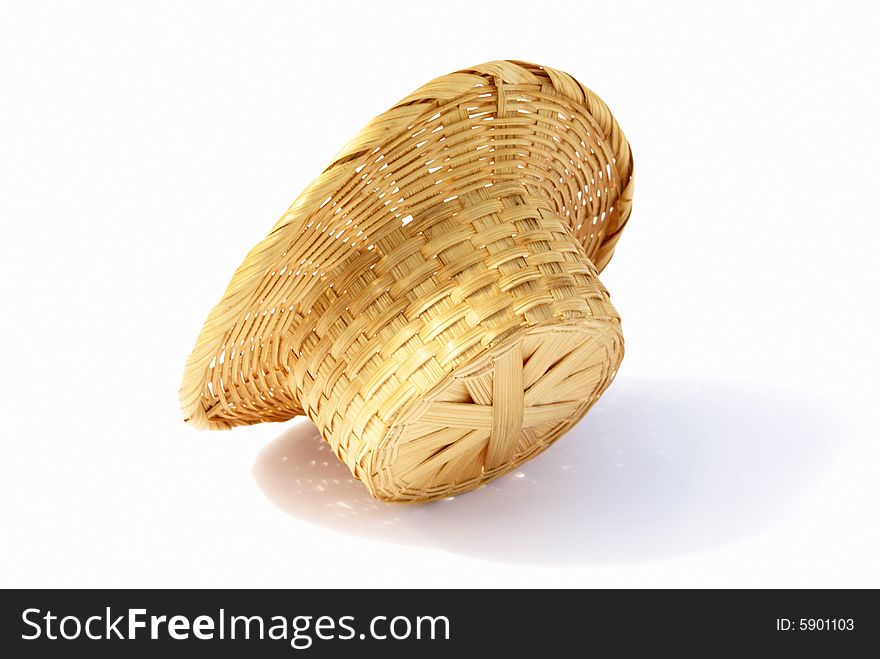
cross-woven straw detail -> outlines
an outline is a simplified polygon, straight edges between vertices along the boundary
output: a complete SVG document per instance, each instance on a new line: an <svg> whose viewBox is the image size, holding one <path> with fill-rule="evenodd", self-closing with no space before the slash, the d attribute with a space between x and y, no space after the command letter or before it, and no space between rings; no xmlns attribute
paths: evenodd
<svg viewBox="0 0 880 659"><path fill-rule="evenodd" d="M446 496L471 489L475 483L484 482L500 471L505 471L540 452L584 414L613 377L622 353L622 340L618 332L601 330L597 325L594 333L574 325L559 327L541 327L478 360L439 387L400 421L387 443L397 448L390 469L394 474L388 487L402 500L412 490L414 498Z"/></svg>

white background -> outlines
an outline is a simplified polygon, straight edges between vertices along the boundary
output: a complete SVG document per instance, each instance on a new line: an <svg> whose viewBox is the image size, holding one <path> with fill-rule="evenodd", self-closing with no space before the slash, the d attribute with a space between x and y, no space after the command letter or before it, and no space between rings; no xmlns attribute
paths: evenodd
<svg viewBox="0 0 880 659"><path fill-rule="evenodd" d="M694 3L490 2L285 2L3 3L0 13L0 346L0 508L0 586L598 586L880 586L878 391L878 216L875 199L880 152L878 19L869 3ZM322 445L310 423L269 424L221 433L200 433L182 424L176 393L184 362L202 322L247 250L263 237L292 200L362 125L428 79L469 65L504 57L534 61L570 72L606 99L632 143L636 165L635 211L603 280L623 318L628 352L616 382L585 421L544 455L487 488L440 504L404 507L373 503Z"/></svg>

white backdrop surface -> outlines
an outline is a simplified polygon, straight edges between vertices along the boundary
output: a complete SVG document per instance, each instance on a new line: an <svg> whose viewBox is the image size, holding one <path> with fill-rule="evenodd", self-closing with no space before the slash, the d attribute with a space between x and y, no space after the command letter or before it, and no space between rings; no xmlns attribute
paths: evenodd
<svg viewBox="0 0 880 659"><path fill-rule="evenodd" d="M0 5L0 263L2 370L0 381L0 586L184 587L481 586L880 586L880 447L878 443L878 311L880 223L874 198L880 154L879 17L869 3L660 3L374 2L359 3L179 2L6 3ZM201 323L243 257L346 140L370 119L429 78L499 57L523 59L567 70L606 99L632 143L636 166L634 213L603 280L623 318L628 351L617 380L586 419L547 453L483 490L433 505L401 507L373 502L302 421L202 434L182 424L176 393L183 366Z"/></svg>

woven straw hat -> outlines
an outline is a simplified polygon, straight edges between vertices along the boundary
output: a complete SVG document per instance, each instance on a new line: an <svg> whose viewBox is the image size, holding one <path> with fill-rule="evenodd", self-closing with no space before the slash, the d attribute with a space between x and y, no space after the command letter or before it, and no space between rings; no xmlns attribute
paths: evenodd
<svg viewBox="0 0 880 659"><path fill-rule="evenodd" d="M619 318L597 276L607 263L630 213L633 185L630 145L603 101L563 71L521 62L495 60L430 81L369 123L303 192L262 242L252 248L205 323L186 365L180 395L186 421L199 428L220 429L308 415L337 455L379 500L424 501L471 490L539 453L581 418L614 378L624 350Z"/></svg>

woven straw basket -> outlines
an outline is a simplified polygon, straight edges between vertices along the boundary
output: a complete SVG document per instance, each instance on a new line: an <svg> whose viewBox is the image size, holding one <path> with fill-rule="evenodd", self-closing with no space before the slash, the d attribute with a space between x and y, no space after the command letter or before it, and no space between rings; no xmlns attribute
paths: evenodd
<svg viewBox="0 0 880 659"><path fill-rule="evenodd" d="M262 242L251 250L206 322L186 366L180 396L187 423L213 430L308 415L337 455L379 500L426 501L471 490L536 455L577 422L610 384L624 352L619 318L596 274L606 266L630 213L633 186L631 148L607 107L595 94L562 71L521 62L494 61L440 77L421 87L369 123L298 198Z"/></svg>

